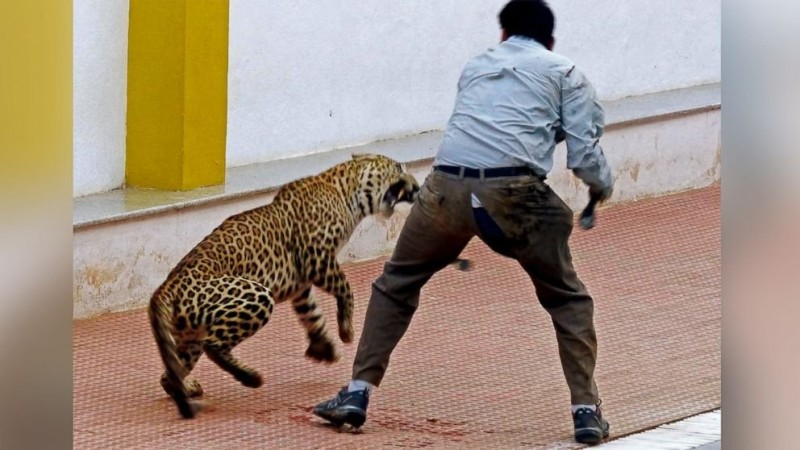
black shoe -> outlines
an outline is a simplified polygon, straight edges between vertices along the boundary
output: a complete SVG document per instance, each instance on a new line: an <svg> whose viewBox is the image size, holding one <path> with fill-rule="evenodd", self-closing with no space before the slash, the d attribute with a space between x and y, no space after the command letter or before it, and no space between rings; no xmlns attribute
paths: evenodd
<svg viewBox="0 0 800 450"><path fill-rule="evenodd" d="M366 412L369 401L369 394L367 390L348 392L348 387L346 386L332 399L321 403L314 407L313 413L337 426L340 426L346 423L356 428L360 427L366 420Z"/></svg>
<svg viewBox="0 0 800 450"><path fill-rule="evenodd" d="M588 444L592 445L600 443L603 439L609 436L610 426L608 422L602 418L601 410L598 406L596 412L588 408L579 408L573 415L575 434L575 440L580 443Z"/></svg>

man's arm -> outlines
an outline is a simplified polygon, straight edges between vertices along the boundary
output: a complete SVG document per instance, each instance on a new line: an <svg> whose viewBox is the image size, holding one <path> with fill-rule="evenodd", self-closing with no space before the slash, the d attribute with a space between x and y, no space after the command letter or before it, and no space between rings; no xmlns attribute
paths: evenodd
<svg viewBox="0 0 800 450"><path fill-rule="evenodd" d="M572 170L574 174L589 186L591 194L602 201L610 197L613 185L610 169L598 140L603 135L604 119L604 112L597 99L595 91L588 79L574 66L563 79L561 96L562 100L561 121L567 147L567 168Z"/></svg>

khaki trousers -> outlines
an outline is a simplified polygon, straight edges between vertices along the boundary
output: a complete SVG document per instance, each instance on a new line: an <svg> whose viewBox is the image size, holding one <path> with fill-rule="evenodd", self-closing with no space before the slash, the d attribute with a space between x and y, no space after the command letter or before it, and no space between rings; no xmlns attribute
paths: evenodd
<svg viewBox="0 0 800 450"><path fill-rule="evenodd" d="M573 225L573 212L542 179L531 175L478 179L434 171L426 179L405 223L392 256L385 265L383 274L374 282L353 367L353 378L379 386L388 367L391 354L406 331L419 304L420 290L434 274L454 261L472 238L477 235L494 251L519 262L532 281L539 301L552 318L558 344L560 359L573 404L596 404L599 400L594 378L597 344L593 321L593 301L574 270L568 244ZM473 210L470 197L473 192L479 198L485 211ZM488 223L475 213L481 212Z"/></svg>

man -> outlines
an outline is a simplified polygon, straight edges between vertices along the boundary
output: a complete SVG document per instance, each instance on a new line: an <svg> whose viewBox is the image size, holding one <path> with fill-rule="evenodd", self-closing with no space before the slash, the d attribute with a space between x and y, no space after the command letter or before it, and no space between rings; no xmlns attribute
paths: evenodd
<svg viewBox="0 0 800 450"><path fill-rule="evenodd" d="M602 202L611 196L613 181L599 141L603 128L604 113L588 80L567 58L552 53L554 16L544 0L511 0L500 13L501 43L468 62L459 81L455 107L434 162L434 171L428 176L403 228L394 251L374 285L353 367L352 381L332 399L316 406L313 413L334 423L360 427L365 421L370 391L382 382L391 354L408 327L418 304L421 289L431 276L455 260L473 236L479 236L493 251L517 260L533 281L538 299L551 316L556 333L561 363L570 390L576 441L594 445L609 435L609 423L602 418L594 375L597 343L593 322L593 301L573 269L568 243L573 225L573 212L543 181L550 170L556 141L567 140L567 166L589 186L590 194Z"/></svg>

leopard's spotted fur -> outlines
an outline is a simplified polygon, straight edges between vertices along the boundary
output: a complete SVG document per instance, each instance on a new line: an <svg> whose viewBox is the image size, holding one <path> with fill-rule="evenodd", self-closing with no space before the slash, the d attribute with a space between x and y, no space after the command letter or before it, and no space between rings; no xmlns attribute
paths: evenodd
<svg viewBox="0 0 800 450"><path fill-rule="evenodd" d="M245 386L258 387L263 383L260 374L236 360L230 351L238 344L258 331L269 320L275 303L290 300L310 340L305 356L315 360L331 362L339 359L338 351L327 330L323 315L310 294L312 286L317 286L336 297L339 337L346 343L353 340L353 299L350 287L336 259L336 254L362 219L371 214L391 215L397 201L413 202L419 190L418 182L394 160L378 155L356 155L318 175L294 181L282 187L270 204L229 217L198 244L177 264L150 299L149 316L156 342L166 370L161 379L161 386L175 401L182 416L189 419L197 414L198 404L190 398L202 395L202 389L196 380L185 380L203 353Z"/></svg>

